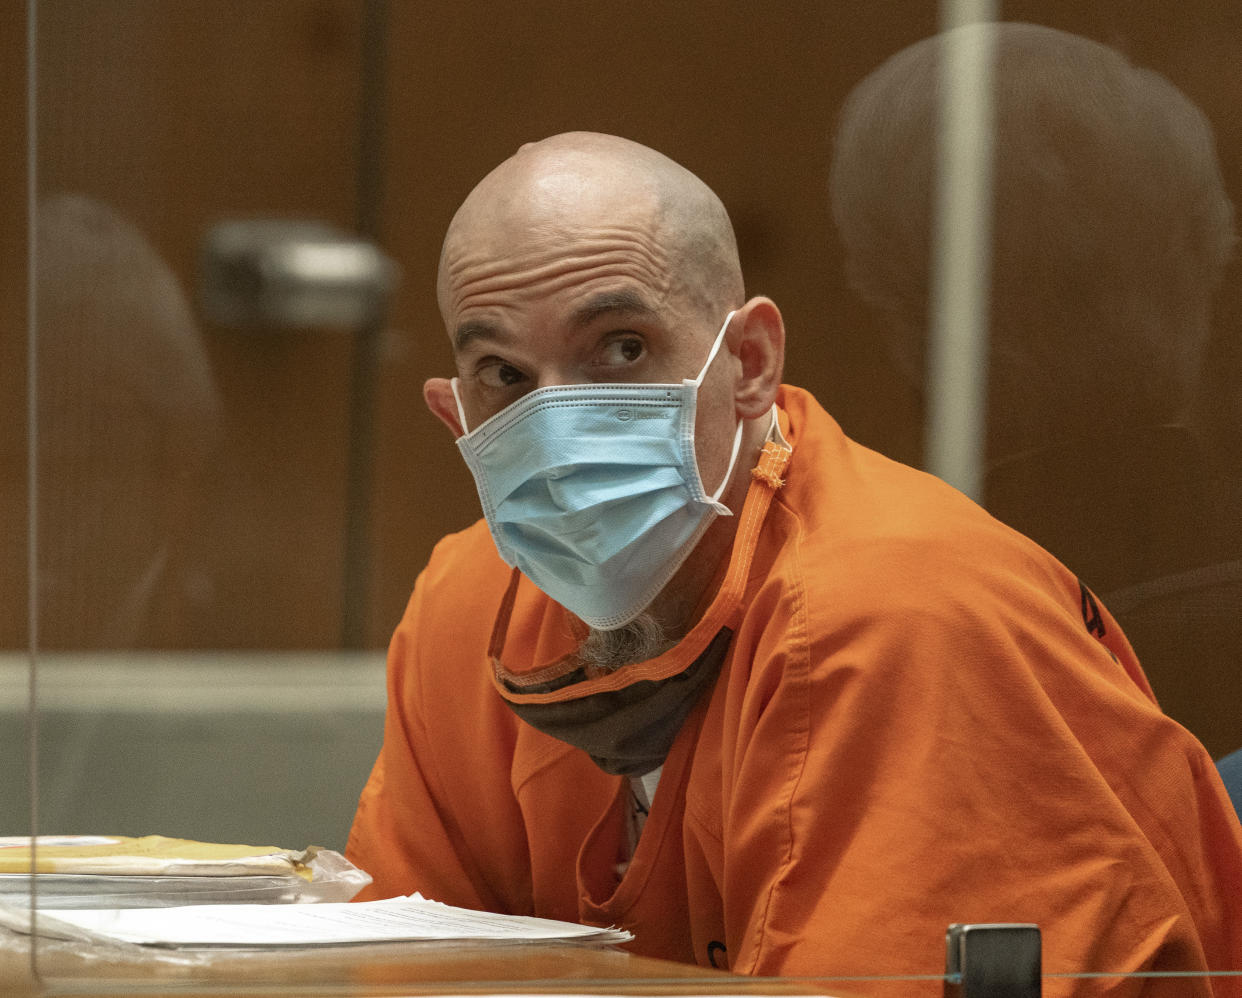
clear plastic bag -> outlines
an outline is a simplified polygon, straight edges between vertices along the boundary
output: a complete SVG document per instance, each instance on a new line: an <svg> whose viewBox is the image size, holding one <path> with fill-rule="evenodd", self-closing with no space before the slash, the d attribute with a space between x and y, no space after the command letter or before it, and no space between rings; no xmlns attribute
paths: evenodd
<svg viewBox="0 0 1242 998"><path fill-rule="evenodd" d="M351 900L372 878L333 850L310 847L307 864L312 875L309 881L299 876L125 876L70 874L39 874L36 900L40 909L106 908L142 908L208 904L341 902ZM0 903L12 909L30 906L30 879L28 874L0 874Z"/></svg>

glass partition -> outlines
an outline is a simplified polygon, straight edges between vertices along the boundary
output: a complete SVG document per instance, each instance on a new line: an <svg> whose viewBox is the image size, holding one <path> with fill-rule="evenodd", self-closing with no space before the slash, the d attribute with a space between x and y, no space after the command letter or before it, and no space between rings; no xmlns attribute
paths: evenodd
<svg viewBox="0 0 1242 998"><path fill-rule="evenodd" d="M1227 0L998 3L994 18L1044 27L974 47L976 76L924 45L951 14L928 3L535 2L442 4L347 0L255 4L244 0L34 0L0 17L5 137L0 372L10 405L0 430L6 544L0 564L0 745L10 763L0 784L0 837L144 836L340 852L384 733L384 650L434 545L479 518L476 488L450 436L424 406L422 381L454 370L435 295L441 241L455 210L479 179L524 142L575 128L623 134L666 153L708 182L731 212L749 293L772 297L789 331L784 380L809 390L852 439L898 461L945 475L993 515L1047 549L1080 579L1084 624L1124 631L1162 708L1219 760L1242 748L1242 394L1242 284L1233 207L1242 195L1237 15ZM865 996L955 994L936 938L915 975L894 950L892 964L842 968L837 976L744 982L678 963L667 967L565 948L530 957L366 947L298 956L180 953L41 942L42 992L142 993L200 981L239 992L386 994L426 986L621 992L639 985L713 994L756 990ZM967 171L947 150L943 93L965 94L984 127L961 141L981 173L959 193L984 251L972 306L946 288L944 178ZM1140 977L1045 937L1047 994L1124 993ZM976 397L969 482L940 464L936 406ZM41 910L128 905L116 886L85 877L41 878ZM965 389L943 372L967 313L984 335L984 360ZM1196 993L1175 953L1143 970L1153 993ZM0 984L18 978L24 937L0 928ZM10 906L30 895L30 879L0 872ZM1242 967L1214 967L1223 994Z"/></svg>

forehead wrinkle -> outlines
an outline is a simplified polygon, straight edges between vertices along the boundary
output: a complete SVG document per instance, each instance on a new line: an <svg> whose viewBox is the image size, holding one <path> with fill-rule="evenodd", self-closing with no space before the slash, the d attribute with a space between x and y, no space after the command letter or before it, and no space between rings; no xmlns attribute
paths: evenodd
<svg viewBox="0 0 1242 998"><path fill-rule="evenodd" d="M627 278L652 291L660 301L669 296L670 280L664 253L638 240L612 238L592 239L587 245L572 246L569 250L557 247L528 254L528 260L498 259L479 252L455 254L446 262L454 311L459 312L469 307L481 307L494 297L525 290L537 295L553 295L577 283L586 283L603 274L612 273L619 278Z"/></svg>
<svg viewBox="0 0 1242 998"><path fill-rule="evenodd" d="M668 286L662 275L657 275L661 281L657 287L649 276L635 272L633 268L618 269L615 265L608 264L575 269L571 272L542 275L537 282L496 280L485 285L472 284L457 290L452 303L456 312L460 313L468 309L494 307L502 309L515 304L511 297L512 291L525 291L532 297L552 297L568 289L595 281L607 280L618 283L631 281L645 288L651 288L656 303L662 303L668 299ZM654 312L654 303L650 309Z"/></svg>
<svg viewBox="0 0 1242 998"><path fill-rule="evenodd" d="M456 279L466 268L477 267L487 274L528 267L551 266L564 259L567 253L577 256L633 253L648 260L656 270L666 267L668 254L661 240L630 227L618 226L598 226L587 232L575 232L562 229L540 233L524 240L520 236L497 233L486 243L504 245L506 250L500 252L487 248L469 250L467 241L446 248L445 259L450 277ZM531 263L521 263L521 257L526 257Z"/></svg>

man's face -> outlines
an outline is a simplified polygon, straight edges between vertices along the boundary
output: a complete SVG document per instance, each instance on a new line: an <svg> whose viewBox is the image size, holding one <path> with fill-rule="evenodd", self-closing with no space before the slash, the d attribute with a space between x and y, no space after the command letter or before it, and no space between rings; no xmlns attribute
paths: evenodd
<svg viewBox="0 0 1242 998"><path fill-rule="evenodd" d="M686 304L695 299L659 237L654 211L638 203L610 204L604 199L576 203L572 214L538 205L513 217L469 226L446 246L441 279L441 302L454 350L460 397L471 429L530 391L553 385L613 382L675 383L698 376L726 312L711 316ZM730 389L737 361L723 348L701 388L696 441L705 486L712 490L724 474L736 421Z"/></svg>

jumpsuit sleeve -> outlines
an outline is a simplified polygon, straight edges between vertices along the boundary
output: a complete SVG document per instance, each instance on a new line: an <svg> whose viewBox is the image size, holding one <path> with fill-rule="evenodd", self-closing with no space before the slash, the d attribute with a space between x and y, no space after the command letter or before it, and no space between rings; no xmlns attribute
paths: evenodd
<svg viewBox="0 0 1242 998"><path fill-rule="evenodd" d="M480 570L471 550L455 554L451 538L440 545L420 578L388 649L387 707L382 748L361 794L345 855L374 879L356 900L372 900L419 892L427 898L462 907L499 912L523 911L529 907L529 861L523 826L510 784L512 723L496 697L489 695L485 652L486 628L476 625L495 609L496 573Z"/></svg>
<svg viewBox="0 0 1242 998"><path fill-rule="evenodd" d="M484 908L484 900L474 886L467 859L458 847L465 843L450 814L439 806L434 776L426 770L431 755L424 750L428 740L419 693L419 651L415 637L419 630L420 581L403 620L393 636L388 653L388 695L383 744L361 795L345 851L350 861L373 877L372 883L355 899L360 901L406 895L418 891L427 897L471 908Z"/></svg>
<svg viewBox="0 0 1242 998"><path fill-rule="evenodd" d="M1045 972L1232 969L1242 965L1242 948L1227 927L1242 925L1242 837L1207 754L1193 737L1163 715L1124 658L1086 629L1067 579L1062 599L1050 600L1015 577L954 567L931 552L859 551L848 587L811 580L788 587L771 619L781 625L756 638L745 708L739 711L732 777L734 790L723 815L726 921L732 970L763 975L937 974L943 972L945 927L954 922L1033 922L1042 926ZM1174 980L1169 994L1213 994L1207 985ZM1242 985L1222 982L1215 994L1237 994Z"/></svg>

